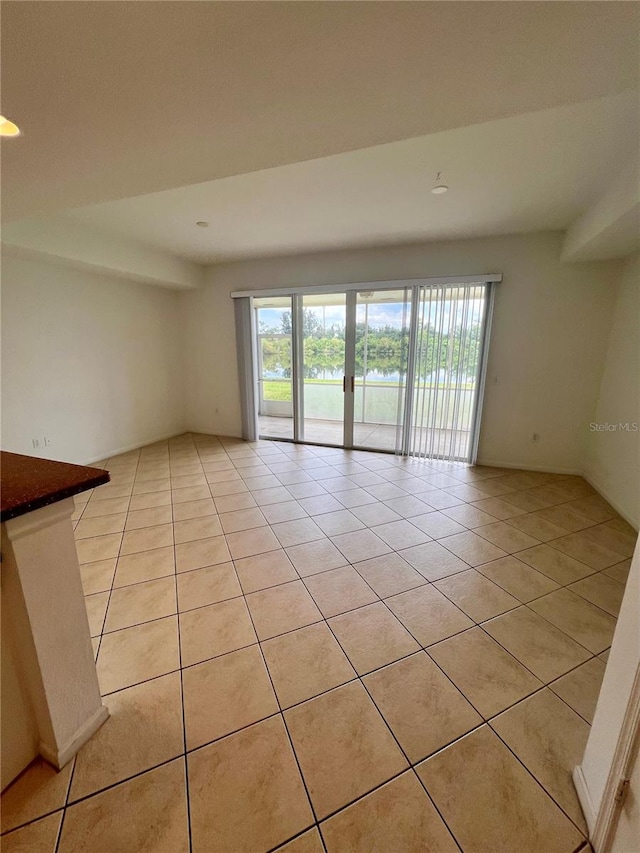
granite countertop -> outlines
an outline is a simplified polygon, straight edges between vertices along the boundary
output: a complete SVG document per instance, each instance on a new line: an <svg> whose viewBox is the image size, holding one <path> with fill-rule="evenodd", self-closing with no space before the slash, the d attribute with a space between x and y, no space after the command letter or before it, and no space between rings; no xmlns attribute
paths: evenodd
<svg viewBox="0 0 640 853"><path fill-rule="evenodd" d="M0 493L1 503L0 521L4 522L8 520L72 496L108 482L110 478L108 471L102 469L49 460L2 451L0 455Z"/></svg>

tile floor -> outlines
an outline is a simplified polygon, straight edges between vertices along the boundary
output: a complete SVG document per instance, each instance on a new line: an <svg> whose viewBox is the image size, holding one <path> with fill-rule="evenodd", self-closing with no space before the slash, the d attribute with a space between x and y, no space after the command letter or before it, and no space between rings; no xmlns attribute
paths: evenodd
<svg viewBox="0 0 640 853"><path fill-rule="evenodd" d="M74 524L100 683L112 717L60 774L37 761L2 796L3 853L183 853L240 853L278 850L294 853L457 851L480 853L569 853L587 849L585 826L569 775L584 748L636 538L635 532L580 478L399 459L388 455L186 434L106 461L112 483L78 498Z"/></svg>

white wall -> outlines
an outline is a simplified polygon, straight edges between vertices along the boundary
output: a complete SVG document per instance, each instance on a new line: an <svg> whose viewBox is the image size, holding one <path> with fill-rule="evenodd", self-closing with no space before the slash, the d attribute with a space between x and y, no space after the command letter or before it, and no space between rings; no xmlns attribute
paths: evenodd
<svg viewBox="0 0 640 853"><path fill-rule="evenodd" d="M122 449L140 445L184 430L183 349L180 294L148 285L44 263L4 257L2 267L2 446L5 450L80 463L98 460ZM31 438L51 438L52 446L33 450Z"/></svg>
<svg viewBox="0 0 640 853"><path fill-rule="evenodd" d="M640 425L640 254L636 254L625 263L615 308L608 347L593 422L601 424L635 423ZM617 431L590 432L587 453L586 474L594 485L636 528L640 526L640 432Z"/></svg>
<svg viewBox="0 0 640 853"><path fill-rule="evenodd" d="M605 812L611 792L607 790L607 784L615 763L617 772L624 773L624 766L617 767L617 749L632 698L635 680L640 672L640 543L635 550L615 631L593 721L584 755L579 769L577 789L592 836L602 807ZM636 783L632 797L629 801L621 832L625 832L627 822L637 821L637 798L639 794L636 775ZM618 853L636 853L640 848L638 843L634 848L617 847ZM614 787L620 779L613 776ZM636 803L635 819L633 806L634 798Z"/></svg>
<svg viewBox="0 0 640 853"><path fill-rule="evenodd" d="M589 423L593 417L621 265L617 262L561 264L562 233L542 234L321 253L234 263L209 268L204 289L183 294L186 314L186 365L187 423L192 430L240 435L240 403L236 365L234 319L230 292L236 290L491 272L503 272L505 281L498 285L479 456L480 462L581 473ZM531 441L534 431L540 435L539 443Z"/></svg>

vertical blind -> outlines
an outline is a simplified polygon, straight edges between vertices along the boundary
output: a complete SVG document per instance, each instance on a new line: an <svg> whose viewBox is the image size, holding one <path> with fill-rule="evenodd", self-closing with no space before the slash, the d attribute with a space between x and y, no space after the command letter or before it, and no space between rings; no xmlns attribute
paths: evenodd
<svg viewBox="0 0 640 853"><path fill-rule="evenodd" d="M487 299L487 285L464 284L458 285L421 286L417 296L416 347L412 383L413 400L408 447L408 454L446 460L470 461L473 454L473 436L477 402L477 392L481 374Z"/></svg>

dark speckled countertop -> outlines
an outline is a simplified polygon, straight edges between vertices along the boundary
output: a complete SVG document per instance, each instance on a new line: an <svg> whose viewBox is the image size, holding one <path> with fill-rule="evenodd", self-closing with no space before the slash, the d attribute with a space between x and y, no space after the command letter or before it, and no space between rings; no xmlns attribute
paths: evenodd
<svg viewBox="0 0 640 853"><path fill-rule="evenodd" d="M106 470L44 459L2 451L0 455L0 490L1 506L0 521L4 522L8 520L80 493L108 482L111 478Z"/></svg>

